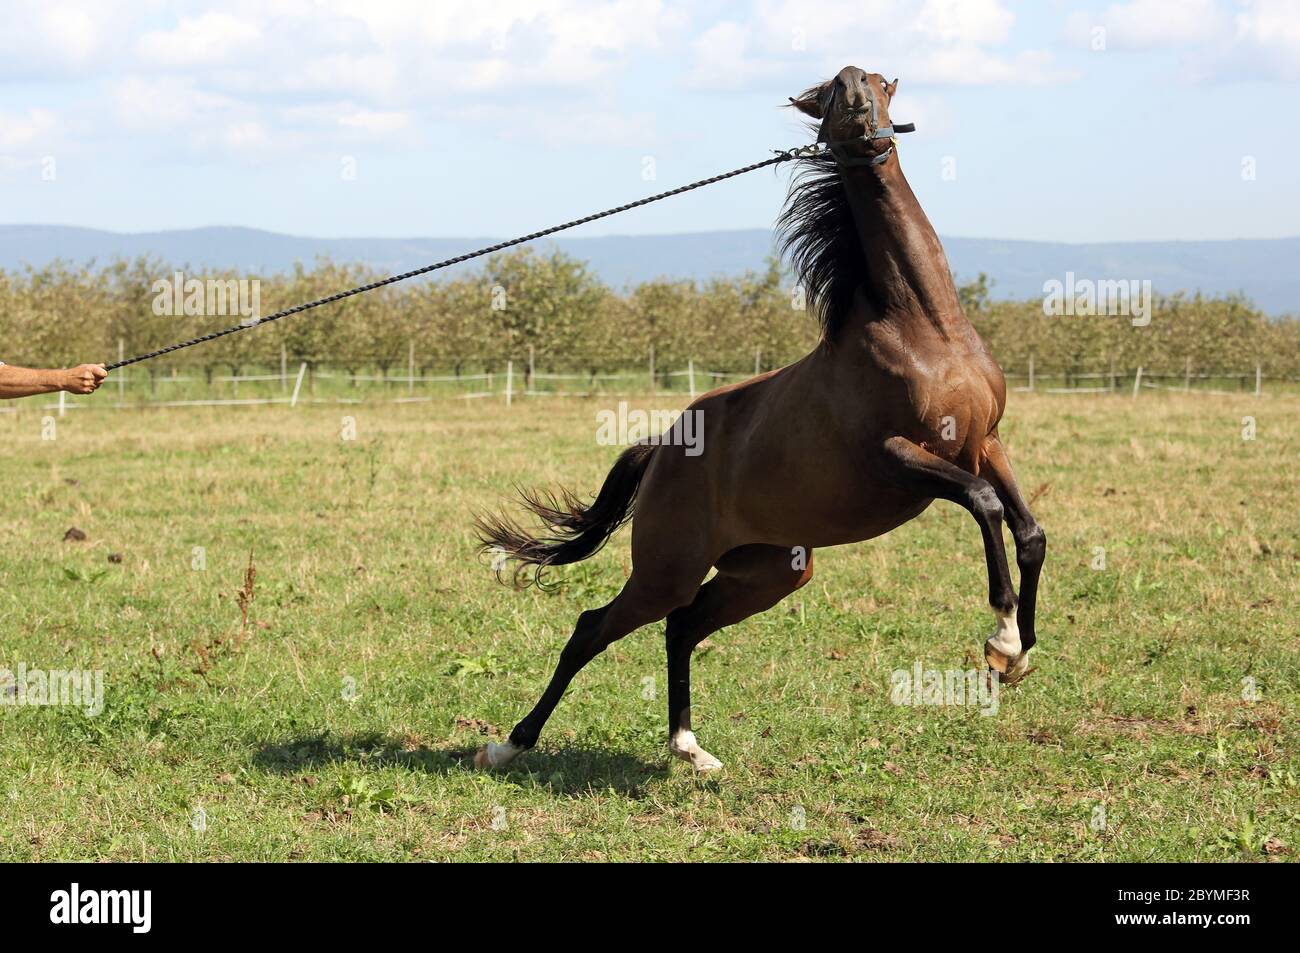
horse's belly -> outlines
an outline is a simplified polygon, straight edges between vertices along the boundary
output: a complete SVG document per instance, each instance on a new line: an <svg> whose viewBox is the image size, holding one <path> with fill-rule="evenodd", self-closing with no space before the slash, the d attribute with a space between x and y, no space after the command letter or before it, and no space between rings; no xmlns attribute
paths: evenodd
<svg viewBox="0 0 1300 953"><path fill-rule="evenodd" d="M906 489L864 478L861 468L841 469L823 459L821 465L803 466L800 473L784 473L778 468L767 468L761 478L748 482L752 490L729 501L737 519L732 521L752 542L823 547L858 542L880 536L915 518L932 502Z"/></svg>
<svg viewBox="0 0 1300 953"><path fill-rule="evenodd" d="M888 533L919 515L932 500L924 500L910 505L904 509L888 508L867 516L856 514L831 514L825 517L807 519L800 525L792 525L778 529L768 526L763 538L755 540L776 545L798 545L810 548L822 548L866 541ZM790 543L791 538L798 542Z"/></svg>

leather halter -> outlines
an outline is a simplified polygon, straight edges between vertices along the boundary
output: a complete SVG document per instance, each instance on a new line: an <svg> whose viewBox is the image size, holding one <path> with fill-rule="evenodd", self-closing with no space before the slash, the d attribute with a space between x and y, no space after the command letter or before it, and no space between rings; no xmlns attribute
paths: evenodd
<svg viewBox="0 0 1300 953"><path fill-rule="evenodd" d="M829 107L833 99L833 86L824 110L824 117L819 131L818 142L825 143L838 164L842 166L875 166L884 163L893 152L895 147L893 143L883 152L877 155L855 156L845 150L845 146L866 143L882 139L894 139L895 135L915 131L915 123L895 124L879 127L877 102L869 83L863 83L869 103L868 134L846 140L832 140L828 138L827 122L829 118Z"/></svg>

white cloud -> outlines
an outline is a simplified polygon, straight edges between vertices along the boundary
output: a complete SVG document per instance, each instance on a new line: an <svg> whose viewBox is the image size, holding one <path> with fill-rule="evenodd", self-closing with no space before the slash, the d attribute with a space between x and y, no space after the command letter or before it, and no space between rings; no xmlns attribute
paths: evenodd
<svg viewBox="0 0 1300 953"><path fill-rule="evenodd" d="M246 59L256 54L262 46L263 36L259 22L219 12L208 12L196 17L182 17L174 29L150 31L141 36L136 46L137 55L149 63L169 67L181 66L188 68L225 64Z"/></svg>
<svg viewBox="0 0 1300 953"><path fill-rule="evenodd" d="M38 151L51 151L53 144L53 137L59 132L60 124L55 114L47 109L31 108L22 113L9 113L0 111L0 153L32 153Z"/></svg>
<svg viewBox="0 0 1300 953"><path fill-rule="evenodd" d="M682 0L514 0L435 2L417 0L230 0L216 9L196 0L167 5L155 0L97 0L96 4L63 0L7 0L0 40L0 74L56 77L69 68L138 72L173 71L194 74L220 66L227 73L212 80L247 87L255 75L264 89L333 90L376 68L392 82L367 84L388 93L404 88L413 96L446 95L458 88L509 88L522 82L569 87L609 76L632 51L659 48L666 35L682 29L689 18Z"/></svg>
<svg viewBox="0 0 1300 953"><path fill-rule="evenodd" d="M920 32L941 42L982 45L1003 43L1007 41L1015 16L997 0L927 0L917 15L917 27Z"/></svg>
<svg viewBox="0 0 1300 953"><path fill-rule="evenodd" d="M777 66L768 59L750 54L754 40L752 27L735 21L727 20L714 24L692 42L694 66L687 80L688 85L730 90L744 88L760 77L772 74Z"/></svg>
<svg viewBox="0 0 1300 953"><path fill-rule="evenodd" d="M1015 17L1003 0L761 0L752 19L720 22L702 34L694 46L693 68L687 82L698 87L734 88L756 78L788 75L792 92L849 64L904 77L909 81L945 85L1039 85L1071 81L1077 73L1057 67L1048 50L1007 50Z"/></svg>
<svg viewBox="0 0 1300 953"><path fill-rule="evenodd" d="M185 77L130 75L112 85L110 93L114 117L124 128L143 131L160 131L192 124L216 123L223 116L240 108L240 104L234 99L200 89L194 80Z"/></svg>
<svg viewBox="0 0 1300 953"><path fill-rule="evenodd" d="M109 63L126 42L146 5L125 0L105 0L91 4L59 0L6 0L0 37L0 75L30 78L66 78L71 74L82 74Z"/></svg>
<svg viewBox="0 0 1300 953"><path fill-rule="evenodd" d="M1141 52L1168 51L1178 55L1183 78L1201 82L1253 78L1293 81L1300 79L1300 5L1292 0L1239 0L1233 5L1220 0L1132 0L1126 3L1115 3L1096 14L1076 10L1066 18L1065 39L1081 47L1093 42L1095 30L1102 29L1106 50Z"/></svg>
<svg viewBox="0 0 1300 953"><path fill-rule="evenodd" d="M1230 34L1229 19L1216 0L1132 0L1132 2L1112 4L1097 15L1077 10L1066 19L1066 34L1068 39L1081 46L1091 43L1093 28L1103 28L1106 49L1122 50L1179 49L1204 43Z"/></svg>
<svg viewBox="0 0 1300 953"><path fill-rule="evenodd" d="M371 0L324 0L310 6L289 2L267 12L252 4L241 15L262 23L260 30L267 38L286 36L282 49L271 51L270 62L260 64L260 79L273 86L301 89L312 79L328 90L375 68L387 75L382 87L387 94L428 98L448 96L458 90L508 90L524 84L563 87L579 86L611 74L631 51L659 46L662 30L682 21L659 0L576 0L433 3L404 0L382 3Z"/></svg>
<svg viewBox="0 0 1300 953"><path fill-rule="evenodd" d="M411 125L411 117L406 112L394 111L354 110L338 117L338 124L343 127L357 130L371 134L390 134L408 129Z"/></svg>
<svg viewBox="0 0 1300 953"><path fill-rule="evenodd" d="M255 120L228 123L217 131L217 137L222 145L231 152L240 153L261 152L266 150L272 139L271 132L262 122Z"/></svg>
<svg viewBox="0 0 1300 953"><path fill-rule="evenodd" d="M183 0L172 9L155 0L107 0L101 5L77 5L54 0L16 0L0 38L0 78L62 80L77 72L94 82L101 104L88 108L90 125L102 127L107 117L120 129L145 131L163 128L192 148L251 151L342 136L394 137L418 127L418 112L443 113L470 100L487 104L517 97L535 104L539 93L582 91L590 114L597 115L615 92L610 84L635 52L657 48L688 19L682 6L668 6L667 0L501 0L493 3L398 0L233 0L214 10L198 0ZM608 113L613 126L628 122L624 109Z"/></svg>
<svg viewBox="0 0 1300 953"><path fill-rule="evenodd" d="M111 113L118 127L162 148L187 150L199 154L211 152L242 157L273 151L285 151L304 145L304 137L295 131L290 134L272 134L274 111L270 108L202 88L193 78L176 75L130 75L113 84L110 91Z"/></svg>
<svg viewBox="0 0 1300 953"><path fill-rule="evenodd" d="M1256 0L1245 5L1235 18L1235 38L1239 45L1250 52L1241 65L1252 72L1290 81L1300 80L1300 5L1286 0Z"/></svg>
<svg viewBox="0 0 1300 953"><path fill-rule="evenodd" d="M595 109L587 108L544 114L497 106L452 109L445 117L457 121L477 122L491 129L493 138L512 142L522 140L563 146L588 145L649 149L659 140L655 114L614 109Z"/></svg>
<svg viewBox="0 0 1300 953"><path fill-rule="evenodd" d="M187 76L128 76L112 88L113 116L122 129L154 134L158 141L177 141L190 150L200 152L214 150L246 157L267 153L283 153L304 148L318 148L341 137L372 140L406 133L413 125L411 114L397 110L376 110L347 101L289 105L250 102L229 95L202 90Z"/></svg>
<svg viewBox="0 0 1300 953"><path fill-rule="evenodd" d="M195 0L101 0L95 4L54 0L7 0L0 42L0 82L82 83L84 105L60 113L78 117L78 136L163 129L189 149L283 151L351 139L410 139L434 117L455 116L501 138L522 134L651 146L654 121L625 80L639 58L655 58L643 76L696 88L773 91L776 102L849 63L903 78L906 86L1039 86L1073 81L1078 75L1047 50L1020 41L1011 0L761 0L725 7L674 0L233 0L217 5ZM1079 40L1094 25L1104 26L1115 49L1170 49L1183 56L1185 74L1300 77L1300 4L1276 0L1131 0L1067 18L1067 35ZM22 113L0 142L35 135L33 113Z"/></svg>
<svg viewBox="0 0 1300 953"><path fill-rule="evenodd" d="M999 56L975 47L962 46L934 51L918 61L918 73L930 82L956 86L1045 86L1073 80L1080 75L1077 71L1056 67L1051 56L1043 51L1027 51L1010 56Z"/></svg>

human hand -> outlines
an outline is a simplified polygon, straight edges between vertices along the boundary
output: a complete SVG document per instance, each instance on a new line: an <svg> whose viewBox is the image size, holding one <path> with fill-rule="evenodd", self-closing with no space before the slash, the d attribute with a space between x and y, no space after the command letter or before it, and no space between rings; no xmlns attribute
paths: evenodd
<svg viewBox="0 0 1300 953"><path fill-rule="evenodd" d="M64 378L61 389L74 394L89 394L94 392L109 375L103 364L83 364L76 367L67 369L63 372Z"/></svg>

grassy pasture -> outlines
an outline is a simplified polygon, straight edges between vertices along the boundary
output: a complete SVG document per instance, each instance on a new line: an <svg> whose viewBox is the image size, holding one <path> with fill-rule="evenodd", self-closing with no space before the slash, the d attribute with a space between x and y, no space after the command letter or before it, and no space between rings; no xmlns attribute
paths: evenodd
<svg viewBox="0 0 1300 953"><path fill-rule="evenodd" d="M595 415L611 398L432 404L72 411L49 437L35 401L1 415L3 509L0 537L0 668L103 670L104 710L93 718L77 707L0 705L0 857L12 860L576 860L580 859L1129 860L1293 859L1300 844L1300 493L1300 397L1015 395L1002 430L1049 538L1034 672L986 717L974 706L901 706L891 703L891 671L968 668L991 627L978 531L968 515L943 503L883 540L819 553L816 579L787 604L716 635L695 654L695 733L728 767L702 783L666 755L662 623L621 641L580 675L535 750L500 775L474 773L460 754L509 729L537 697L578 612L611 599L627 574L627 532L592 561L556 574L559 591L511 593L474 553L469 514L508 495L512 482L596 489L615 453L595 443ZM238 599L251 549L257 572L246 626ZM1242 440L1243 416L1257 419L1256 440ZM343 440L344 416L355 418L356 440ZM63 541L74 525L87 539Z"/></svg>

